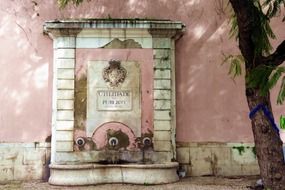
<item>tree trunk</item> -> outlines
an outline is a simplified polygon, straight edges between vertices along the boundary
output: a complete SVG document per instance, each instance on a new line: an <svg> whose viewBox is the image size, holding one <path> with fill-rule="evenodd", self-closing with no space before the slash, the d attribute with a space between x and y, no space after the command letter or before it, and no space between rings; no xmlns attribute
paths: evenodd
<svg viewBox="0 0 285 190"><path fill-rule="evenodd" d="M260 174L264 184L265 188L273 190L285 190L285 167L282 148L282 142L278 133L274 129L268 118L261 109L252 117L252 128L254 136L254 140L256 149L256 153L260 169ZM259 89L254 89L247 87L246 90L246 94L248 105L250 110L252 110L258 105L262 104L268 108L272 114L269 91L267 96L260 96Z"/></svg>

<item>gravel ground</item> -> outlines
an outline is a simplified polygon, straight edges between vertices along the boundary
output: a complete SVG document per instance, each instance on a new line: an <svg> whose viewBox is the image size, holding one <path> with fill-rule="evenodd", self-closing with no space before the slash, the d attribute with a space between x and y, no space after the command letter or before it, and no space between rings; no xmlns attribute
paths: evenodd
<svg viewBox="0 0 285 190"><path fill-rule="evenodd" d="M54 190L61 190L61 189L65 190L69 189L74 190L173 190L171 189L180 190L248 190L248 187L253 185L258 177L246 177L232 178L210 177L191 177L189 178L185 178L176 183L171 184L157 185L141 185L119 184L110 184L91 186L77 186L73 187L69 186L54 186L50 185L46 182L39 181L17 182L13 182L5 184L0 184L0 190L14 190L18 189L31 190L45 190L49 189Z"/></svg>

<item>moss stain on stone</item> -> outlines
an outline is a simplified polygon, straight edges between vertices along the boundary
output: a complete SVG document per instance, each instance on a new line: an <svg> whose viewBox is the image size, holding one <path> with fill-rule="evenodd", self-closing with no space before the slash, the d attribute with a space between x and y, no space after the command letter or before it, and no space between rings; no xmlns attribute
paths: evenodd
<svg viewBox="0 0 285 190"><path fill-rule="evenodd" d="M80 78L75 80L75 95L74 106L75 128L80 129L85 129L85 125L87 108L87 79L86 75L85 75Z"/></svg>
<svg viewBox="0 0 285 190"><path fill-rule="evenodd" d="M114 137L118 139L118 144L114 146L109 145L109 143L107 144L107 148L110 149L117 150L122 149L126 149L129 145L130 143L128 135L124 133L120 130L116 131L111 129L108 129L107 132L107 137L108 141L111 137Z"/></svg>
<svg viewBox="0 0 285 190"><path fill-rule="evenodd" d="M245 147L243 146L234 146L231 148L236 149L237 149L239 153L239 155L242 155L245 151Z"/></svg>

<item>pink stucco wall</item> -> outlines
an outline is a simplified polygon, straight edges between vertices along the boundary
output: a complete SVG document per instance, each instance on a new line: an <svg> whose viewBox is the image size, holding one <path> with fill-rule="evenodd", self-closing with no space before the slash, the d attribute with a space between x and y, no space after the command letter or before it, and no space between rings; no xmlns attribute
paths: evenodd
<svg viewBox="0 0 285 190"><path fill-rule="evenodd" d="M77 8L70 6L63 10L59 10L55 0L46 1L42 0L28 0L10 1L0 0L0 87L0 100L1 104L0 115L0 142L25 142L44 141L46 137L50 135L51 112L52 46L52 40L42 34L43 21L55 19L99 17L128 18L133 17L180 20L186 24L187 30L182 38L177 41L176 46L177 116L177 140L185 142L210 141L233 142L252 142L252 136L250 123L247 117L248 113L244 91L243 78L237 78L234 83L227 75L228 66L221 66L222 54L238 53L236 41L228 38L229 25L228 20L228 13L220 3L225 1L177 0L139 0L119 0L115 1L107 0L86 2ZM275 32L279 41L285 38L285 26L280 24L282 19L277 17L272 23ZM274 106L276 119L282 112L284 115L284 106ZM276 94L271 98L275 102ZM272 43L276 47L277 41Z"/></svg>

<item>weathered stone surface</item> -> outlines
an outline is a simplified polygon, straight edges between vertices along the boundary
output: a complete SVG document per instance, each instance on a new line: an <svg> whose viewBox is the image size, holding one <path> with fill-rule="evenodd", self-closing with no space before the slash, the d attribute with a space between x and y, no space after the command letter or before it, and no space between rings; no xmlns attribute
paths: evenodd
<svg viewBox="0 0 285 190"><path fill-rule="evenodd" d="M69 58L75 58L75 49L58 49L57 48L55 57L58 58L66 58L64 59Z"/></svg>
<svg viewBox="0 0 285 190"><path fill-rule="evenodd" d="M74 80L69 80L61 79L57 81L57 89L74 89Z"/></svg>
<svg viewBox="0 0 285 190"><path fill-rule="evenodd" d="M170 50L160 49L154 49L154 58L157 59L161 59L166 60L170 59Z"/></svg>
<svg viewBox="0 0 285 190"><path fill-rule="evenodd" d="M156 121L158 120L154 121L154 130L167 130L165 131L171 130L171 121Z"/></svg>
<svg viewBox="0 0 285 190"><path fill-rule="evenodd" d="M208 148L204 148L196 147L198 148L192 147L194 148L190 148L190 154L191 172L192 170L191 175L194 176L212 175L213 174L212 172L211 163L212 157L211 150Z"/></svg>
<svg viewBox="0 0 285 190"><path fill-rule="evenodd" d="M56 140L59 141L73 141L73 131L57 131Z"/></svg>
<svg viewBox="0 0 285 190"><path fill-rule="evenodd" d="M57 78L60 79L74 79L75 75L74 77L74 69L58 69L57 74Z"/></svg>
<svg viewBox="0 0 285 190"><path fill-rule="evenodd" d="M57 103L57 109L60 110L73 110L74 108L74 101L72 100L58 100Z"/></svg>
<svg viewBox="0 0 285 190"><path fill-rule="evenodd" d="M154 99L166 99L170 100L171 98L171 91L169 90L154 90Z"/></svg>
<svg viewBox="0 0 285 190"><path fill-rule="evenodd" d="M160 69L156 69L154 72L154 78L157 79L170 79L171 77L171 72L170 70Z"/></svg>
<svg viewBox="0 0 285 190"><path fill-rule="evenodd" d="M169 69L171 68L171 64L170 59L163 59L157 58L159 59L154 59L154 68L157 69Z"/></svg>
<svg viewBox="0 0 285 190"><path fill-rule="evenodd" d="M170 131L156 131L155 129L154 134L154 141L170 141L171 139L171 135Z"/></svg>
<svg viewBox="0 0 285 190"><path fill-rule="evenodd" d="M48 150L50 149L50 143L0 143L0 182L6 182L9 180L19 180L40 179L44 179L44 178L48 172L47 164L49 163L50 153Z"/></svg>
<svg viewBox="0 0 285 190"><path fill-rule="evenodd" d="M154 119L157 120L171 120L171 111L170 110L168 111L156 111L155 109L154 114Z"/></svg>
<svg viewBox="0 0 285 190"><path fill-rule="evenodd" d="M60 100L67 100L74 99L74 90L58 90L57 93L57 99Z"/></svg>
<svg viewBox="0 0 285 190"><path fill-rule="evenodd" d="M74 126L74 121L57 121L56 125L56 129L59 130L64 130L62 131L67 130L73 130Z"/></svg>
<svg viewBox="0 0 285 190"><path fill-rule="evenodd" d="M171 88L171 80L160 80L156 79L155 81L154 79L154 89L165 89L170 90Z"/></svg>
<svg viewBox="0 0 285 190"><path fill-rule="evenodd" d="M73 121L74 119L74 115L73 111L69 111L65 110L64 111L60 110L62 111L57 111L57 120L62 121Z"/></svg>
<svg viewBox="0 0 285 190"><path fill-rule="evenodd" d="M60 69L60 68L65 69L71 69L75 67L75 59L71 58L67 59L61 58L63 59L56 59L55 63L57 68Z"/></svg>
<svg viewBox="0 0 285 190"><path fill-rule="evenodd" d="M73 141L57 141L56 144L56 151L59 152L72 152L73 150Z"/></svg>
<svg viewBox="0 0 285 190"><path fill-rule="evenodd" d="M177 150L177 161L180 163L185 164L189 164L190 162L190 152L189 147L177 147L176 152Z"/></svg>
<svg viewBox="0 0 285 190"><path fill-rule="evenodd" d="M153 38L153 48L155 49L159 49L157 48L162 49L167 49L171 48L171 39L169 38Z"/></svg>
<svg viewBox="0 0 285 190"><path fill-rule="evenodd" d="M99 165L93 164L71 165L51 165L51 176L48 182L54 185L88 185L106 183L122 183L145 184L156 184L169 183L177 181L178 179L176 172L178 165L176 162L168 162L161 164L151 164L137 165L133 164L125 165Z"/></svg>
<svg viewBox="0 0 285 190"><path fill-rule="evenodd" d="M39 149L35 150L29 149L25 149L24 153L23 164L26 165L31 165L40 164L45 165L46 163L46 149Z"/></svg>
<svg viewBox="0 0 285 190"><path fill-rule="evenodd" d="M170 110L171 108L171 101L169 100L154 100L154 106L155 110Z"/></svg>
<svg viewBox="0 0 285 190"><path fill-rule="evenodd" d="M54 41L54 48L75 48L75 37L61 36L62 37L57 37Z"/></svg>
<svg viewBox="0 0 285 190"><path fill-rule="evenodd" d="M154 150L157 151L171 151L172 148L171 141L155 141L153 142L154 146Z"/></svg>

